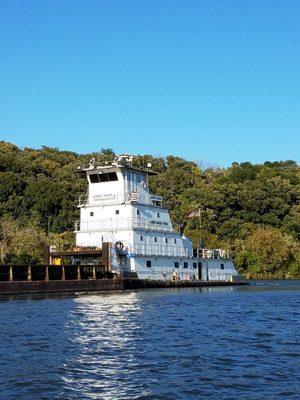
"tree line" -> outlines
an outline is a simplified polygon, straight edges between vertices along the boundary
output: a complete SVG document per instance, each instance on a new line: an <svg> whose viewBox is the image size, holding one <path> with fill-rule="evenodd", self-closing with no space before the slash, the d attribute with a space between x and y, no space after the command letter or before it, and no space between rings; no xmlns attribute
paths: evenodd
<svg viewBox="0 0 300 400"><path fill-rule="evenodd" d="M147 155L141 155L136 158L137 165L146 165L151 161L152 167L158 174L150 177L150 189L153 193L164 196L166 206L170 209L171 218L175 228L187 234L193 241L195 246L201 245L212 248L224 248L232 251L238 269L249 278L300 278L300 166L292 160L252 164L248 162L234 163L229 168L214 168L202 166L194 162L170 155L164 158ZM77 166L94 158L100 161L109 161L114 157L114 153L110 148L89 154L79 154L44 146L40 149L25 148L21 149L9 142L0 142L0 263L42 263L45 245L50 243L59 246L74 242L74 222L79 216L77 205L79 195L85 193L87 189L86 177L77 174Z"/></svg>

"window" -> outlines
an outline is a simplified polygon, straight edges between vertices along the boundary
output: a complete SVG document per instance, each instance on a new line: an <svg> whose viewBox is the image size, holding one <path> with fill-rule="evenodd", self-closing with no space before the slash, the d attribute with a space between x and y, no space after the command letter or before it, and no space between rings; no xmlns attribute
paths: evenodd
<svg viewBox="0 0 300 400"><path fill-rule="evenodd" d="M144 240L143 236L140 236L140 241L143 241Z"/></svg>
<svg viewBox="0 0 300 400"><path fill-rule="evenodd" d="M174 239L174 244L178 243L177 242L177 239L175 237Z"/></svg>
<svg viewBox="0 0 300 400"><path fill-rule="evenodd" d="M177 261L174 262L174 267L177 268L179 268L179 262Z"/></svg>
<svg viewBox="0 0 300 400"><path fill-rule="evenodd" d="M99 181L99 175L97 174L91 174L89 175L90 179L90 182L93 183L98 183Z"/></svg>
<svg viewBox="0 0 300 400"><path fill-rule="evenodd" d="M112 172L107 174L108 176L108 181L117 181L118 179L116 172Z"/></svg>
<svg viewBox="0 0 300 400"><path fill-rule="evenodd" d="M168 238L165 238L165 243L168 243Z"/></svg>
<svg viewBox="0 0 300 400"><path fill-rule="evenodd" d="M119 215L119 210L115 210L115 214L118 215Z"/></svg>
<svg viewBox="0 0 300 400"><path fill-rule="evenodd" d="M91 184L92 183L105 182L113 181L117 181L118 179L116 172L111 172L109 173L91 174L89 175Z"/></svg>
<svg viewBox="0 0 300 400"><path fill-rule="evenodd" d="M94 212L90 212L90 216L94 216Z"/></svg>
<svg viewBox="0 0 300 400"><path fill-rule="evenodd" d="M137 209L137 215L140 215L140 210Z"/></svg>
<svg viewBox="0 0 300 400"><path fill-rule="evenodd" d="M149 260L147 260L146 263L147 268L151 268L151 261Z"/></svg>
<svg viewBox="0 0 300 400"><path fill-rule="evenodd" d="M185 269L188 268L188 262L184 262L184 267Z"/></svg>
<svg viewBox="0 0 300 400"><path fill-rule="evenodd" d="M160 218L160 214L161 213L157 212L157 218Z"/></svg>
<svg viewBox="0 0 300 400"><path fill-rule="evenodd" d="M197 267L197 262L193 262L193 268L196 269Z"/></svg>
<svg viewBox="0 0 300 400"><path fill-rule="evenodd" d="M99 178L100 182L108 182L109 178L108 180L108 174L106 173L101 173L100 175L99 173Z"/></svg>
<svg viewBox="0 0 300 400"><path fill-rule="evenodd" d="M154 237L154 242L157 242L157 237Z"/></svg>
<svg viewBox="0 0 300 400"><path fill-rule="evenodd" d="M224 264L222 262L220 265L221 270L224 270Z"/></svg>

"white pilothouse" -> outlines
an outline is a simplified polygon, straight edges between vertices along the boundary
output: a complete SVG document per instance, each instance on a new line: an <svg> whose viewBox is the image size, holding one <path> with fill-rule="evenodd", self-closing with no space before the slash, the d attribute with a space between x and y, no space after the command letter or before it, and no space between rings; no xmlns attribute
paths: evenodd
<svg viewBox="0 0 300 400"><path fill-rule="evenodd" d="M111 270L116 273L136 275L139 279L160 280L187 280L232 281L238 274L227 251L223 250L193 249L192 242L185 236L174 230L170 218L168 209L163 206L163 200L161 196L151 195L148 186L148 176L156 173L151 170L151 163L145 168L135 167L132 156L120 155L110 164L101 164L92 159L88 165L83 165L77 169L81 172L85 172L88 180L88 193L81 197L79 202L80 214L80 220L76 225L76 245L80 247L94 247L101 248L104 242L111 243L110 250Z"/></svg>

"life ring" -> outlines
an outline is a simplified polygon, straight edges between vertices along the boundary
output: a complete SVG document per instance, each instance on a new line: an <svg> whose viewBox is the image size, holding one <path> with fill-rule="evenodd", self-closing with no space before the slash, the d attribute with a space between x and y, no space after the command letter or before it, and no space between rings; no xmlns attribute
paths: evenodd
<svg viewBox="0 0 300 400"><path fill-rule="evenodd" d="M118 251L122 251L124 249L124 245L121 241L117 241L115 244L115 249Z"/></svg>

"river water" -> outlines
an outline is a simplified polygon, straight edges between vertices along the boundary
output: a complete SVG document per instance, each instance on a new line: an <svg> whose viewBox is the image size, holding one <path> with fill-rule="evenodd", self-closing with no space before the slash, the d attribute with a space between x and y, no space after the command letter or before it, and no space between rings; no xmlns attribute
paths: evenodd
<svg viewBox="0 0 300 400"><path fill-rule="evenodd" d="M0 297L0 400L18 399L27 400L140 399L211 399L215 400L256 399L300 399L300 281L256 281L248 287L229 288L153 289L123 292L88 294L39 296Z"/></svg>

